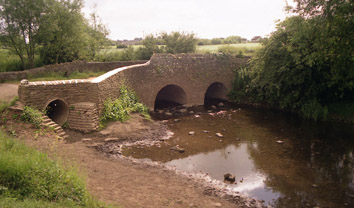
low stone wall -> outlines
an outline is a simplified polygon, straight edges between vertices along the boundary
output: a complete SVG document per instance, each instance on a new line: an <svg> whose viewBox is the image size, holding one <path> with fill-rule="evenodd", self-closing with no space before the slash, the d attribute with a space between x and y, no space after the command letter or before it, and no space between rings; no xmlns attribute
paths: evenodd
<svg viewBox="0 0 354 208"><path fill-rule="evenodd" d="M50 72L60 72L68 74L68 75L76 71L81 72L86 72L90 71L94 72L103 71L107 72L114 69L121 67L133 65L140 64L147 62L145 59L140 61L129 61L107 62L85 62L81 61L65 63L61 64L49 65L37 68L27 70L23 71L8 72L4 72L0 73L0 83L7 81L13 81L25 79L29 77L29 76L33 76L42 74Z"/></svg>

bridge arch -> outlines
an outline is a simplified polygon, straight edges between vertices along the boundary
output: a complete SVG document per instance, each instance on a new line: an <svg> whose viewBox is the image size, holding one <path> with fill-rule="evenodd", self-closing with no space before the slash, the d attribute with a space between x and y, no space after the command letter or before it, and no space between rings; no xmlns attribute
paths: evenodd
<svg viewBox="0 0 354 208"><path fill-rule="evenodd" d="M208 87L205 93L204 100L204 105L209 105L214 104L217 102L223 101L227 101L228 99L227 95L228 91L228 90L223 83L219 82L214 82Z"/></svg>
<svg viewBox="0 0 354 208"><path fill-rule="evenodd" d="M187 102L187 97L185 91L180 86L171 84L167 85L160 90L157 94L154 105L155 110L169 107L173 107L186 104Z"/></svg>
<svg viewBox="0 0 354 208"><path fill-rule="evenodd" d="M67 103L64 100L60 99L54 99L50 101L45 105L46 114L50 119L61 126L66 122L68 117L69 111L69 107Z"/></svg>

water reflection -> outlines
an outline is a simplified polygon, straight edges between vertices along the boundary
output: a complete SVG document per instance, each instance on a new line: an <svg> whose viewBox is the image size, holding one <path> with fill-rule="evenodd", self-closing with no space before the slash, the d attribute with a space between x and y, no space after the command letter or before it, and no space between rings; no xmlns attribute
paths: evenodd
<svg viewBox="0 0 354 208"><path fill-rule="evenodd" d="M353 126L329 122L314 123L283 113L250 109L245 109L237 112L230 110L223 116L212 116L205 113L199 118L191 116L183 118L179 123L171 122L169 126L175 134L173 138L160 147L142 148L134 147L126 149L124 154L139 158L149 158L155 161L160 161L184 171L191 172L201 171L209 174L212 178L222 181L225 173L235 174L237 184L229 185L230 189L263 200L276 207L354 207L354 166L353 149L354 133ZM174 145L178 145L186 150L183 154L169 150ZM215 132L221 132L225 137L221 139L215 136ZM188 135L188 132L193 130L197 133L192 136ZM211 133L202 133L206 129ZM279 140L284 142L279 145Z"/></svg>

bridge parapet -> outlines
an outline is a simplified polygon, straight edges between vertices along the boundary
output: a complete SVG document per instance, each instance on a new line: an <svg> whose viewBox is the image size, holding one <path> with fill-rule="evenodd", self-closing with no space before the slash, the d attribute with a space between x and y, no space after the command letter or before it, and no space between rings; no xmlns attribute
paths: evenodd
<svg viewBox="0 0 354 208"><path fill-rule="evenodd" d="M230 89L234 76L234 71L238 66L246 64L248 58L237 58L232 56L208 54L207 55L193 54L155 54L147 63L118 68L108 72L92 80L74 80L39 82L24 82L19 87L19 97L23 104L32 106L42 110L49 106L55 106L57 100L64 101L58 103L66 103L69 110L69 119L66 124L70 127L70 122L75 121L71 127L79 126L78 130L88 131L97 129L97 126L89 125L84 121L81 125L75 114L85 113L85 108L81 108L74 109L75 106L81 106L81 103L86 103L85 106L90 106L88 115L94 117L92 120L96 121L102 111L104 102L108 98L115 98L119 97L119 88L124 83L134 90L142 103L146 104L150 109L154 109L156 103L159 99L172 101L190 105L195 104L204 104L206 93L210 86L222 86L226 89ZM223 90L215 90L209 95L218 96L218 92L226 92ZM225 95L219 95L220 99L225 97ZM77 112L81 109L84 112Z"/></svg>

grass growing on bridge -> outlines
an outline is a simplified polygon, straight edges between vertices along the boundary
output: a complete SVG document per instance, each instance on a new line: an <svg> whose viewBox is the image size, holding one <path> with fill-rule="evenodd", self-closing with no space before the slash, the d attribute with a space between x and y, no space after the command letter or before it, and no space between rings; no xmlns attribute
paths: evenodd
<svg viewBox="0 0 354 208"><path fill-rule="evenodd" d="M130 89L126 86L123 85L120 89L120 95L118 99L112 100L111 98L107 99L104 103L104 109L102 115L100 119L101 128L105 127L106 123L110 121L119 121L123 122L128 120L130 118L129 114L135 112L140 113L146 117L146 118L150 119L150 118L147 107L138 101L138 99L135 93Z"/></svg>
<svg viewBox="0 0 354 208"><path fill-rule="evenodd" d="M8 137L5 133L0 130L0 207L101 207L98 202L92 199L87 192L84 180L80 177L75 169L71 169L63 168L59 162L49 159L47 155L28 147L15 139Z"/></svg>

